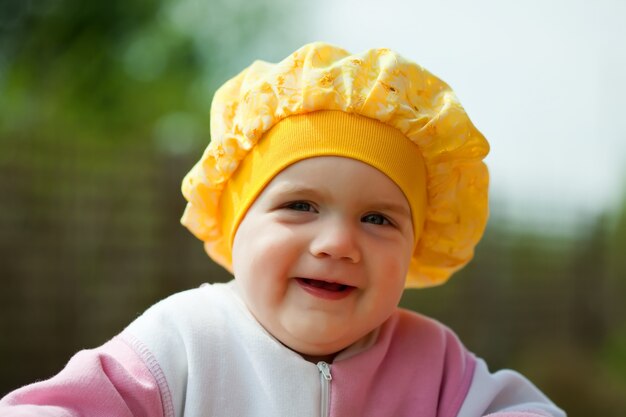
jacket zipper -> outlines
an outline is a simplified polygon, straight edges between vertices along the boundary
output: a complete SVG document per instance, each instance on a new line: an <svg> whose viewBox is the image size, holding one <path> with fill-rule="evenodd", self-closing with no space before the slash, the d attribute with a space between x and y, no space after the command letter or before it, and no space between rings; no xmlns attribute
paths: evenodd
<svg viewBox="0 0 626 417"><path fill-rule="evenodd" d="M330 385L332 377L329 364L323 361L317 363L318 370L320 370L321 388L321 417L328 417L330 409Z"/></svg>

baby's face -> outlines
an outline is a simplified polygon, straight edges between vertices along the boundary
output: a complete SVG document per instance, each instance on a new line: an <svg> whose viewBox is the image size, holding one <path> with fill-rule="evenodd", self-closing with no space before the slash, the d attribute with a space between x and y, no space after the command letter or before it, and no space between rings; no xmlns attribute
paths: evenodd
<svg viewBox="0 0 626 417"><path fill-rule="evenodd" d="M263 191L246 214L237 231L233 245L233 263L234 275L249 309L263 327L286 346L308 357L332 355L357 341L384 322L394 311L401 296L415 241L409 204L399 187L380 171L362 162L342 157L317 157L298 162L278 174Z"/></svg>

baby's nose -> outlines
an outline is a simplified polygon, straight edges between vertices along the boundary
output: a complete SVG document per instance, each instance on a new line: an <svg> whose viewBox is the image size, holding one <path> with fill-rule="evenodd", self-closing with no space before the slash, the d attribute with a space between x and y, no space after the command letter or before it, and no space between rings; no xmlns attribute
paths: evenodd
<svg viewBox="0 0 626 417"><path fill-rule="evenodd" d="M326 257L339 260L347 260L353 263L359 262L361 258L361 254L359 249L357 233L354 226L343 220L337 220L331 221L329 220L320 226L310 245L310 250L313 255L317 257Z"/></svg>

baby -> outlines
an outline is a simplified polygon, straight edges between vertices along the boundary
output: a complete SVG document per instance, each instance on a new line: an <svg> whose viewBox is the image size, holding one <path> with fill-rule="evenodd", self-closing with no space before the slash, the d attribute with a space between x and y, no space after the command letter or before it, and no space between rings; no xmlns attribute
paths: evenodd
<svg viewBox="0 0 626 417"><path fill-rule="evenodd" d="M228 82L214 96L211 118L212 142L182 183L188 204L181 222L203 241L209 256L233 273L234 280L226 284L204 285L157 303L108 343L96 349L79 352L56 377L15 390L0 401L0 416L309 416L530 417L566 415L526 379L510 370L490 374L484 361L469 353L449 329L429 318L397 308L404 288L439 285L469 261L486 225L488 174L483 161L489 144L474 127L449 87L424 69L383 48L354 55L323 42L306 45L276 65L258 61Z"/></svg>

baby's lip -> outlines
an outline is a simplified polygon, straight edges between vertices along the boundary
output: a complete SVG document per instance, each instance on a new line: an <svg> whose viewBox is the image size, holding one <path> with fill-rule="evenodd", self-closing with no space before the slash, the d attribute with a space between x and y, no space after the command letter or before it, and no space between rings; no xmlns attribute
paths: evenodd
<svg viewBox="0 0 626 417"><path fill-rule="evenodd" d="M296 277L297 280L304 284L319 288L326 289L332 291L340 291L348 289L352 289L356 288L355 286L345 283L339 280L330 279L326 278L312 277Z"/></svg>
<svg viewBox="0 0 626 417"><path fill-rule="evenodd" d="M331 301L332 300L340 300L349 296L356 288L356 287L332 280L313 278L296 277L295 280L300 287L306 292L315 297Z"/></svg>

